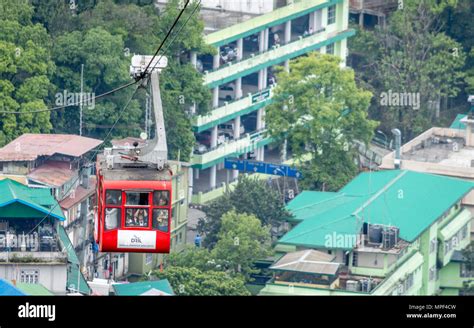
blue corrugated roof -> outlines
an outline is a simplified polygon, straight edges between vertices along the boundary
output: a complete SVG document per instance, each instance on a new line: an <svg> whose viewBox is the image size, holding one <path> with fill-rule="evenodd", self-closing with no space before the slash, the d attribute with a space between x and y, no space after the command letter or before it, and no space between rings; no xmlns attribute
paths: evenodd
<svg viewBox="0 0 474 328"><path fill-rule="evenodd" d="M12 285L12 284L5 280L0 278L0 296L25 296L26 294L19 289Z"/></svg>

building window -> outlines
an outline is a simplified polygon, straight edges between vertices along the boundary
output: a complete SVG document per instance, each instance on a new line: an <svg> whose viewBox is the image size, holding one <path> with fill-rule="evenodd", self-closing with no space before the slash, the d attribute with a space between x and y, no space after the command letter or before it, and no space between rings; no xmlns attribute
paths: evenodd
<svg viewBox="0 0 474 328"><path fill-rule="evenodd" d="M328 7L328 25L334 24L336 21L336 5L335 5Z"/></svg>
<svg viewBox="0 0 474 328"><path fill-rule="evenodd" d="M326 50L326 54L334 55L334 43L330 43L332 44L327 45Z"/></svg>
<svg viewBox="0 0 474 328"><path fill-rule="evenodd" d="M26 283L35 284L39 283L39 270L21 270L20 277L21 284L22 283Z"/></svg>
<svg viewBox="0 0 474 328"><path fill-rule="evenodd" d="M153 254L151 253L147 253L145 259L145 264L147 265L151 265L153 260Z"/></svg>

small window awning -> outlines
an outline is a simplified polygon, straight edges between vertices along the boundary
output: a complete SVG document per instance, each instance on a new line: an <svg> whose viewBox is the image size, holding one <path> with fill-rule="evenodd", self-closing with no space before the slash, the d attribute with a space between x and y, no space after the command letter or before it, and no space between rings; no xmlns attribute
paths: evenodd
<svg viewBox="0 0 474 328"><path fill-rule="evenodd" d="M446 241L453 237L456 233L464 227L472 218L472 216L470 211L466 209L464 209L450 222L445 226L441 229L439 233L441 238Z"/></svg>

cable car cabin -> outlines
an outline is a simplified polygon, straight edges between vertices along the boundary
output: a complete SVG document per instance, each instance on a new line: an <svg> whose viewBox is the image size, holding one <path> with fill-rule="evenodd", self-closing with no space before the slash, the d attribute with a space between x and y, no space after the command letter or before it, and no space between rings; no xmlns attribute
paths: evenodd
<svg viewBox="0 0 474 328"><path fill-rule="evenodd" d="M170 245L171 210L172 190L171 171L167 170L159 171L155 168L147 166L141 167L124 167L111 169L107 167L106 162L103 155L99 155L97 165L98 182L97 187L97 205L95 225L96 241L101 252L128 252L151 253L169 253Z"/></svg>

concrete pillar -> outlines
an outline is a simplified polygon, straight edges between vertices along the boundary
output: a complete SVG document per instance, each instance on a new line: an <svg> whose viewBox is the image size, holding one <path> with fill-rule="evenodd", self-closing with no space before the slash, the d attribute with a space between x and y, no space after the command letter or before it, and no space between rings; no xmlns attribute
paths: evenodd
<svg viewBox="0 0 474 328"><path fill-rule="evenodd" d="M242 85L242 78L240 77L235 80L235 99L239 99L243 96Z"/></svg>
<svg viewBox="0 0 474 328"><path fill-rule="evenodd" d="M260 108L257 112L257 119L256 126L257 130L259 130L263 128L263 109L265 108Z"/></svg>
<svg viewBox="0 0 474 328"><path fill-rule="evenodd" d="M197 181L198 179L199 181L200 170L198 169L194 169L194 175Z"/></svg>
<svg viewBox="0 0 474 328"><path fill-rule="evenodd" d="M260 161L264 161L264 147L260 147L262 148L258 148L257 151L257 160Z"/></svg>
<svg viewBox="0 0 474 328"><path fill-rule="evenodd" d="M195 51L191 51L190 56L190 61L193 67L196 68L197 68L197 53Z"/></svg>
<svg viewBox="0 0 474 328"><path fill-rule="evenodd" d="M260 69L258 73L258 90L261 90L265 88L265 82L264 84L265 78L265 76L264 69Z"/></svg>
<svg viewBox="0 0 474 328"><path fill-rule="evenodd" d="M210 182L210 187L211 189L215 189L216 187L216 176L217 168L215 164L214 166L210 167L210 176L209 174Z"/></svg>
<svg viewBox="0 0 474 328"><path fill-rule="evenodd" d="M264 48L266 51L269 47L269 28L268 28L264 30Z"/></svg>
<svg viewBox="0 0 474 328"><path fill-rule="evenodd" d="M211 139L210 144L211 148L215 148L217 145L217 141L218 129L217 125L213 127L211 131Z"/></svg>
<svg viewBox="0 0 474 328"><path fill-rule="evenodd" d="M263 89L267 88L268 84L268 68L264 68L263 70L262 68L263 74Z"/></svg>
<svg viewBox="0 0 474 328"><path fill-rule="evenodd" d="M310 14L309 12L309 30L310 34L314 33L316 30L316 19L315 12L311 12Z"/></svg>
<svg viewBox="0 0 474 328"><path fill-rule="evenodd" d="M213 101L212 102L212 106L213 108L217 108L219 105L219 87L214 87L216 88L213 88L212 96Z"/></svg>
<svg viewBox="0 0 474 328"><path fill-rule="evenodd" d="M219 68L220 64L220 47L216 47L217 53L218 54L214 55L213 60L213 69L215 69Z"/></svg>
<svg viewBox="0 0 474 328"><path fill-rule="evenodd" d="M364 14L362 11L359 15L359 25L363 30L364 26Z"/></svg>
<svg viewBox="0 0 474 328"><path fill-rule="evenodd" d="M288 60L287 59L284 63L284 68L286 72L289 72L290 70L290 61Z"/></svg>
<svg viewBox="0 0 474 328"><path fill-rule="evenodd" d="M188 201L191 202L193 191L193 170L191 167L188 171L187 169L188 175Z"/></svg>
<svg viewBox="0 0 474 328"><path fill-rule="evenodd" d="M259 51L262 52L265 50L265 30L261 30L263 31L260 31L259 38Z"/></svg>
<svg viewBox="0 0 474 328"><path fill-rule="evenodd" d="M241 60L243 57L243 38L241 38L237 40L237 60Z"/></svg>
<svg viewBox="0 0 474 328"><path fill-rule="evenodd" d="M291 20L290 20L285 23L285 29L284 42L285 44L290 42L291 40Z"/></svg>
<svg viewBox="0 0 474 328"><path fill-rule="evenodd" d="M241 118L242 117L238 116L234 119L234 139L238 139L240 136L241 122Z"/></svg>

